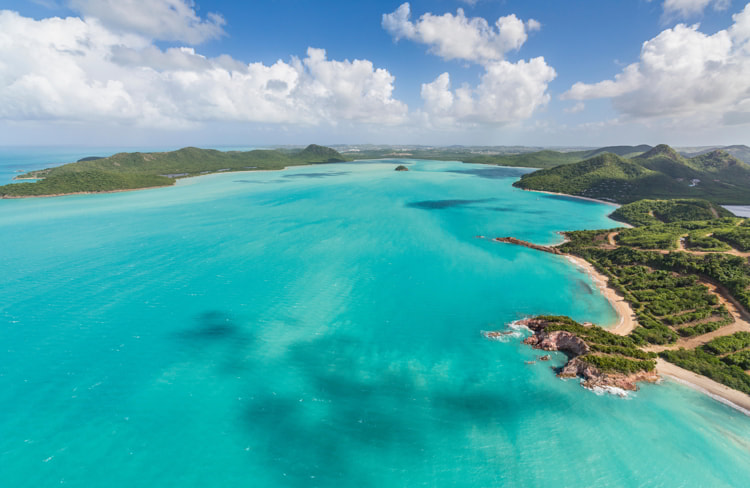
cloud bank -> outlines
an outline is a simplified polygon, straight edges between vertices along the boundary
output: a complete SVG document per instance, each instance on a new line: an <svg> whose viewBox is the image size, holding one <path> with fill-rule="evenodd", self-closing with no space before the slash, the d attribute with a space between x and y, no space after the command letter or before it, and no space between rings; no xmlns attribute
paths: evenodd
<svg viewBox="0 0 750 488"><path fill-rule="evenodd" d="M464 86L452 90L450 75L447 71L431 82L422 85L421 94L424 104L421 114L428 124L436 126L452 126L458 124L488 124L501 125L518 122L531 117L537 109L547 104L550 98L547 92L548 83L556 77L556 71L547 64L542 56L513 63L505 60L506 53L520 49L526 41L529 32L539 30L541 26L534 18L524 22L513 15L499 17L492 26L483 18L467 18L462 9L458 9L456 15L449 13L441 15L425 13L416 21L411 21L411 9L409 3L404 3L391 13L382 15L382 27L396 40L405 39L427 45L430 52L446 60L465 60L481 65L485 71L476 87Z"/></svg>
<svg viewBox="0 0 750 488"><path fill-rule="evenodd" d="M69 0L70 6L87 18L95 18L108 28L120 32L137 33L152 39L185 42L191 44L199 44L207 40L218 38L224 34L223 27L225 21L222 16L216 13L209 13L206 19L200 18L196 12L194 2L190 0Z"/></svg>
<svg viewBox="0 0 750 488"><path fill-rule="evenodd" d="M366 60L328 60L324 50L309 48L304 59L295 58L266 65L259 63L243 63L228 56L208 58L187 47L159 49L147 35L152 26L144 21L133 34L109 28L109 23L94 17L34 20L10 11L0 11L0 118L8 120L58 120L78 122L113 122L145 127L179 128L210 121L226 121L307 124L335 124L341 121L386 124L402 124L408 116L408 106L392 97L394 76ZM177 8L172 13L183 18L185 30L172 30L169 36L197 40L215 32L205 21L194 23L190 12ZM153 4L185 6L185 1L166 0Z"/></svg>
<svg viewBox="0 0 750 488"><path fill-rule="evenodd" d="M615 109L630 119L671 119L674 124L708 125L717 123L734 124L750 122L750 3L743 11L733 16L733 25L712 35L701 32L698 25L679 24L644 43L641 50L639 61L628 66L612 80L605 80L591 84L578 82L562 95L563 99L580 101L599 98L611 98Z"/></svg>

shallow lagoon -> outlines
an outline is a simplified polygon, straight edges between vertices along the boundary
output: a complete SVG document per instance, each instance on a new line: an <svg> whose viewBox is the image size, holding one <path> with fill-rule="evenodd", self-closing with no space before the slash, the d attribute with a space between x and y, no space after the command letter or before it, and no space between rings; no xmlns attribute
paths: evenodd
<svg viewBox="0 0 750 488"><path fill-rule="evenodd" d="M677 384L647 385L629 400L589 393L573 381L559 381L546 363L523 364L537 355L516 338L506 342L488 341L479 334L531 313L557 313L608 324L616 318L589 278L560 257L474 238L511 235L538 243L556 243L559 230L614 227L609 206L512 189L511 183L526 170L436 162L396 160L295 168L281 172L219 174L181 181L176 187L127 193L0 201L1 342L0 387L0 479L11 486L261 486L743 486L750 477L750 418ZM410 172L393 172L396 164L408 164Z"/></svg>

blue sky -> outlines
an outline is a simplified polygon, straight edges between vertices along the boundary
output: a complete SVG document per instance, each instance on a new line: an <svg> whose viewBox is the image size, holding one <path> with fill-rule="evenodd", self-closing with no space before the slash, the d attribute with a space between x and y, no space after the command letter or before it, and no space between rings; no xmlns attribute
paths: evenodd
<svg viewBox="0 0 750 488"><path fill-rule="evenodd" d="M279 0L256 2L165 0L37 0L0 2L0 144L179 145L349 143L593 146L666 142L673 145L750 144L750 9L745 2L722 0L540 1L486 0L378 1L364 2Z"/></svg>

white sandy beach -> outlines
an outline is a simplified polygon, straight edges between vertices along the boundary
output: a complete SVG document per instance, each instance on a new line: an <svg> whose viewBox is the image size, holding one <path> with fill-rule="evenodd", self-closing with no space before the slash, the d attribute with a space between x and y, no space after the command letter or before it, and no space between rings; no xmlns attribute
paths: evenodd
<svg viewBox="0 0 750 488"><path fill-rule="evenodd" d="M706 377L687 370L661 359L657 359L657 371L660 375L668 377L684 385L706 394L715 399L745 414L750 416L750 397L744 393L730 388ZM619 319L616 325L607 329L611 332L620 335L627 335L638 325L631 306L617 291L608 286L608 277L598 272L590 263L583 259L575 256L566 255L566 258L580 268L586 271L597 285L600 291L609 301L618 314Z"/></svg>

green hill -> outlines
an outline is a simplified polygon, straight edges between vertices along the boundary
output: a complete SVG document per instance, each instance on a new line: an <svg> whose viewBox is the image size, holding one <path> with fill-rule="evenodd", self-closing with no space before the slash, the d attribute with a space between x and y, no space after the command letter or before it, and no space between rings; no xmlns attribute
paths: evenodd
<svg viewBox="0 0 750 488"><path fill-rule="evenodd" d="M628 158L642 154L651 150L653 148L648 145L640 145L638 146L613 146L603 147L586 153L583 159L587 159L603 153L607 152Z"/></svg>
<svg viewBox="0 0 750 488"><path fill-rule="evenodd" d="M525 175L514 185L520 188L555 192L601 199L621 203L627 203L642 199L699 198L722 204L750 204L750 166L720 149L691 158L685 158L667 145L659 145L642 154L628 160L611 153L604 153L580 162L543 170Z"/></svg>
<svg viewBox="0 0 750 488"><path fill-rule="evenodd" d="M739 160L750 164L750 147L743 145L732 145L730 146L714 147L706 148L696 152L688 153L683 153L683 156L690 158L718 150L721 150L733 156Z"/></svg>
<svg viewBox="0 0 750 488"><path fill-rule="evenodd" d="M691 221L709 221L734 216L731 212L716 204L701 199L676 199L674 200L641 200L623 205L613 212L610 217L616 220L636 226Z"/></svg>
<svg viewBox="0 0 750 488"><path fill-rule="evenodd" d="M85 158L77 162L23 174L18 179L33 178L41 180L33 183L16 183L0 187L0 197L12 197L35 196L136 189L171 185L178 178L218 172L281 169L287 166L322 163L341 162L346 159L335 150L313 144L300 151L261 150L245 151L221 151L188 147L176 151L152 153L119 153L106 158Z"/></svg>

